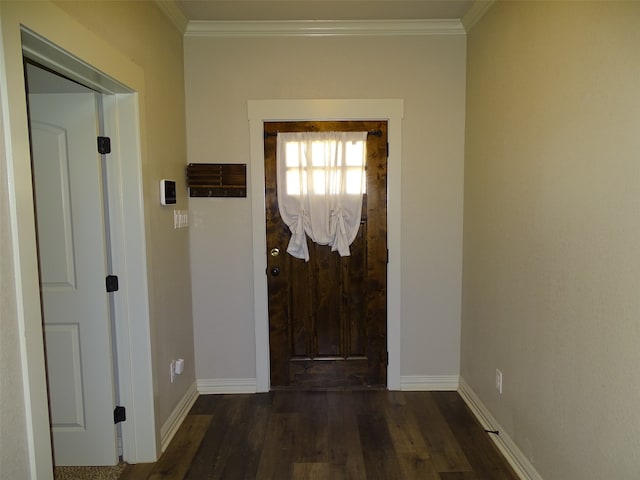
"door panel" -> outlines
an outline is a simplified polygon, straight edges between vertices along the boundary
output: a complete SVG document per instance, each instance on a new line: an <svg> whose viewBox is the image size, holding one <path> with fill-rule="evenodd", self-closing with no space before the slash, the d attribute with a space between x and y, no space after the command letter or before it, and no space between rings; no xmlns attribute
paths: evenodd
<svg viewBox="0 0 640 480"><path fill-rule="evenodd" d="M40 272L41 282L44 288L61 288L76 289L74 257L69 184L69 176L68 149L65 129L39 122L32 122L33 149L38 152L38 159L48 155L50 161L35 163L34 188L42 200L39 210L42 220L39 225L39 238L45 241L48 253L40 258Z"/></svg>
<svg viewBox="0 0 640 480"><path fill-rule="evenodd" d="M69 431L85 429L85 415L82 384L82 367L81 363L79 326L78 322L69 324L45 324L44 329L49 363L54 366L60 366L49 369L48 374L50 398L55 399L51 406L51 423L58 429L63 429ZM62 398L66 401L58 401Z"/></svg>
<svg viewBox="0 0 640 480"><path fill-rule="evenodd" d="M365 388L386 386L386 274L387 254L386 231L386 122L281 122L265 123L265 167L268 283L270 332L271 386L277 388L320 389L335 388ZM367 193L364 198L361 225L348 257L341 257L329 247L308 241L310 262L295 258L286 253L290 231L279 215L277 204L276 165L276 132L315 131L380 131L380 136L369 135L367 143ZM274 248L280 249L278 255L271 254Z"/></svg>
<svg viewBox="0 0 640 480"><path fill-rule="evenodd" d="M32 138L32 154L45 341L55 465L112 465L118 462L116 432L112 417L115 403L109 308L105 284L107 266L100 156L97 152L98 118L96 93L29 94L30 125Z"/></svg>

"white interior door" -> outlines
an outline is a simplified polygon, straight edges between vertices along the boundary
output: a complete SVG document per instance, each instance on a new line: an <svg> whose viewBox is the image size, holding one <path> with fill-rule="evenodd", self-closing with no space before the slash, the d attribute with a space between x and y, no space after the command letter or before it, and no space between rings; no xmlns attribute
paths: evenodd
<svg viewBox="0 0 640 480"><path fill-rule="evenodd" d="M118 460L116 429L113 418L115 404L109 304L105 286L107 263L100 156L97 152L98 121L97 94L89 91L84 93L29 94L29 101L41 285L54 457L55 465L115 465Z"/></svg>

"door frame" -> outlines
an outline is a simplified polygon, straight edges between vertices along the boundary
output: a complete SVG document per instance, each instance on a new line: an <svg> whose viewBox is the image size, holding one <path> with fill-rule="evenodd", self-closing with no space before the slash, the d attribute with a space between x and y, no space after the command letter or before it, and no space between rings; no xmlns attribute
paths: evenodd
<svg viewBox="0 0 640 480"><path fill-rule="evenodd" d="M107 235L110 244L113 272L119 276L119 291L113 297L115 331L116 363L115 380L118 386L120 404L127 408L129 421L121 423L123 459L131 463L156 460L156 439L152 376L145 234L142 188L141 156L138 105L138 94L107 75L82 62L28 29L22 28L23 54L42 65L94 89L101 94L105 136L112 137L112 151L106 163L106 187L109 216Z"/></svg>
<svg viewBox="0 0 640 480"><path fill-rule="evenodd" d="M389 390L400 390L401 273L401 171L402 123L404 104L403 99L330 99L324 100L313 99L309 100L248 100L248 115L250 131L250 166L253 242L253 270L256 370L256 392L267 392L270 388L270 374L268 300L266 268L267 247L266 242L264 160L264 122L275 121L381 120L387 120L389 149L388 160L387 223L389 258L387 272L387 343L389 358L387 373L387 386Z"/></svg>
<svg viewBox="0 0 640 480"><path fill-rule="evenodd" d="M7 165L10 231L15 271L15 289L22 370L22 385L27 423L26 428L30 478L52 479L52 459L38 271L29 139L22 59L24 55L51 69L88 85L104 94L105 131L117 139L108 171L109 201L114 268L121 277L121 288L115 305L118 333L118 375L121 400L128 407L130 420L122 424L123 455L130 463L154 461L157 457L158 443L155 421L147 277L147 263L142 185L140 113L139 104L144 96L144 75L140 68L114 51L107 64L101 70L91 65L101 62L101 58L88 54L86 60L69 53L86 44L63 35L75 27L52 9L53 20L43 12L36 22L50 38L59 38L61 47L23 25L31 23L3 18L1 47L4 52L4 63L0 65L1 99L4 119L3 147ZM124 75L122 83L106 73L111 71Z"/></svg>

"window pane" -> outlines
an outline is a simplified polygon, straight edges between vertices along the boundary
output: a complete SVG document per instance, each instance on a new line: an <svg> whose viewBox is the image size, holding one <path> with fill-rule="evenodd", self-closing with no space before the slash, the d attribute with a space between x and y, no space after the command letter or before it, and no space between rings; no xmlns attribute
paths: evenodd
<svg viewBox="0 0 640 480"><path fill-rule="evenodd" d="M286 142L286 167L300 167L300 160L299 156L300 144L297 142Z"/></svg>
<svg viewBox="0 0 640 480"><path fill-rule="evenodd" d="M325 164L327 152L325 148L325 142L312 142L312 167L324 167L327 165ZM336 142L334 142L326 142L332 144Z"/></svg>
<svg viewBox="0 0 640 480"><path fill-rule="evenodd" d="M286 176L286 190L288 195L300 195L301 191L300 180L300 169L292 169L287 171Z"/></svg>
<svg viewBox="0 0 640 480"><path fill-rule="evenodd" d="M350 142L346 144L346 156L347 154L346 163L347 166L357 166L364 165L365 160L364 157L364 142Z"/></svg>
<svg viewBox="0 0 640 480"><path fill-rule="evenodd" d="M286 156L286 192L290 195L304 195L308 193L312 195L339 195L342 187L342 174L340 168L346 166L351 167L344 174L346 178L345 193L349 195L366 193L366 179L362 168L365 163L366 142L361 141L347 142L343 148L337 148L338 141L314 141L309 143L294 141L285 142ZM304 148L310 148L311 152L304 152ZM307 167L313 167L312 171L308 173ZM308 181L312 181L312 185L307 185ZM330 159L337 154L337 158ZM307 192L308 187L312 190Z"/></svg>
<svg viewBox="0 0 640 480"><path fill-rule="evenodd" d="M322 195L326 193L326 175L324 170L319 170L317 169L313 171L313 189L312 194Z"/></svg>
<svg viewBox="0 0 640 480"><path fill-rule="evenodd" d="M364 173L359 169L349 169L347 172L347 181L346 190L347 194L359 194L365 192L365 175L361 174Z"/></svg>

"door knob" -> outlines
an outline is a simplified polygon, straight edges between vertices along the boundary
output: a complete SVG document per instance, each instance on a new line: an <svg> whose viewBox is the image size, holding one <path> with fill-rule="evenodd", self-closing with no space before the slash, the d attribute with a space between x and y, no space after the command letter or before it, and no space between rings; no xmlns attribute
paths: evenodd
<svg viewBox="0 0 640 480"><path fill-rule="evenodd" d="M270 255L273 257L277 257L278 256L280 252L279 248L272 248L270 251Z"/></svg>
<svg viewBox="0 0 640 480"><path fill-rule="evenodd" d="M280 270L278 266L271 268L271 270L270 271L272 276L278 276L280 274Z"/></svg>

